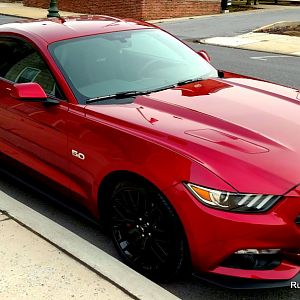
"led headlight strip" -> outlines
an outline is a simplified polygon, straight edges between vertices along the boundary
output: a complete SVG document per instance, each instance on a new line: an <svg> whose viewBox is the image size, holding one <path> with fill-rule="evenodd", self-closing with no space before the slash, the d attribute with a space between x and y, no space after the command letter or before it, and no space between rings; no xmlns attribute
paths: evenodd
<svg viewBox="0 0 300 300"><path fill-rule="evenodd" d="M231 211L248 212L259 212L266 211L276 203L282 196L275 195L259 194L254 194L232 193L224 191L220 191L199 186L195 184L191 183L185 183L185 185L192 194L201 202L206 205L219 209Z"/></svg>

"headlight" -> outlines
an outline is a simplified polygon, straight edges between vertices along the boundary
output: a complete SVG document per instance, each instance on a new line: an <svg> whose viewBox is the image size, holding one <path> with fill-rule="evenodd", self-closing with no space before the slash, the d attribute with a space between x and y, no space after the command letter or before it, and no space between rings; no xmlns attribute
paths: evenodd
<svg viewBox="0 0 300 300"><path fill-rule="evenodd" d="M246 212L259 212L266 211L276 203L282 196L271 195L261 194L252 194L232 193L224 191L220 191L207 188L203 187L190 183L185 183L185 185L192 194L202 203L208 206L218 209L231 211Z"/></svg>

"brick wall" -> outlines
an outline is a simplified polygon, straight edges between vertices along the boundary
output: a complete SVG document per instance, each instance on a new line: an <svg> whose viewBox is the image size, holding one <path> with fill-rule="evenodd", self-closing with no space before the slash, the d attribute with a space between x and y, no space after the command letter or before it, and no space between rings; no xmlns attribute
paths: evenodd
<svg viewBox="0 0 300 300"><path fill-rule="evenodd" d="M220 1L216 0L144 0L143 3L143 19L147 20L154 19L191 16L211 14L215 14L220 13Z"/></svg>
<svg viewBox="0 0 300 300"><path fill-rule="evenodd" d="M137 19L145 19L143 20L157 19L190 16L210 14L216 14L220 12L220 0L58 0L58 5L60 10L70 11L82 13L110 15L120 17L127 17ZM48 8L50 0L23 0L24 5L28 6Z"/></svg>

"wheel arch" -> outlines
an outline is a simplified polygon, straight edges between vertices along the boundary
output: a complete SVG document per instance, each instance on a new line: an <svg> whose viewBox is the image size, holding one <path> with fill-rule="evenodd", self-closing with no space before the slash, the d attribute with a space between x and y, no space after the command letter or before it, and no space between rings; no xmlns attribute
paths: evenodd
<svg viewBox="0 0 300 300"><path fill-rule="evenodd" d="M118 183L124 180L139 182L145 184L154 189L161 194L168 203L177 217L182 233L184 237L185 243L186 255L184 271L189 270L191 266L191 259L189 243L187 237L183 224L174 206L169 200L163 191L159 189L156 185L146 178L141 175L131 171L123 170L119 170L117 171L113 171L105 176L102 180L99 186L98 193L98 205L99 221L104 230L107 232L109 231L109 212L108 214L109 206L109 197L112 190L114 186Z"/></svg>
<svg viewBox="0 0 300 300"><path fill-rule="evenodd" d="M98 189L98 193L97 197L98 205L99 220L101 224L105 229L107 226L109 217L107 213L109 204L109 198L111 190L117 183L124 180L128 180L137 181L148 185L155 189L159 192L163 194L163 192L154 184L150 180L139 174L131 171L123 170L116 170L118 171L113 171L107 174L102 180L100 184ZM176 211L170 202L168 201L172 208Z"/></svg>

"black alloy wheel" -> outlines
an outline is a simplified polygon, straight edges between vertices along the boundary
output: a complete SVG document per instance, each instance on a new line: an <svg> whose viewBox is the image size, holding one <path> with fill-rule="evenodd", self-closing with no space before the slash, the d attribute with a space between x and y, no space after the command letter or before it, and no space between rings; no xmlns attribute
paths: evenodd
<svg viewBox="0 0 300 300"><path fill-rule="evenodd" d="M159 281L163 281L175 277L182 271L186 261L187 255L185 237L180 223L177 216L162 194L150 185L143 182L139 184L129 181L125 181L118 184L113 191L110 204L110 227L114 243L121 256L129 266L151 279Z"/></svg>

